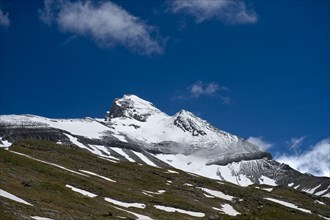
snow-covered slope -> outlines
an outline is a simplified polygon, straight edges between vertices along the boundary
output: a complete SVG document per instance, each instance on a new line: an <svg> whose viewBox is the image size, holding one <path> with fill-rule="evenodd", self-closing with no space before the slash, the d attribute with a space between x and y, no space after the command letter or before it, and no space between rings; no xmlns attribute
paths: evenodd
<svg viewBox="0 0 330 220"><path fill-rule="evenodd" d="M182 143L195 144L199 147L208 147L207 143L211 142L220 146L225 146L238 141L238 137L214 128L210 124L187 111L183 110L173 116L169 116L158 109L152 104L134 95L126 95L121 99L115 100L107 116L108 125L120 133L125 134L128 138L150 144L155 143L159 143L169 141Z"/></svg>
<svg viewBox="0 0 330 220"><path fill-rule="evenodd" d="M61 144L70 144L86 150L98 156L116 163L123 161L135 162L158 167L174 167L184 171L214 179L231 182L238 185L247 186L253 184L284 185L320 196L328 196L330 192L330 178L319 178L297 172L288 166L272 160L270 154L261 150L258 146L254 145L239 137L216 128L204 120L199 118L190 112L183 110L172 116L162 112L151 103L133 95L126 95L122 98L114 100L111 109L106 114L105 119L94 119L90 118L80 119L52 119L30 115L0 115L0 147L8 147L15 141L22 139L40 139L49 140Z"/></svg>
<svg viewBox="0 0 330 220"><path fill-rule="evenodd" d="M93 119L89 118L81 119L51 119L43 117L31 115L0 115L0 125L11 128L54 128L69 132L70 133L75 135L84 136L88 138L101 138L105 131L111 130L106 126Z"/></svg>
<svg viewBox="0 0 330 220"><path fill-rule="evenodd" d="M267 156L269 156L258 147L236 136L215 128L207 122L199 118L190 112L183 110L172 116L170 116L162 112L149 102L145 101L134 95L125 95L123 98L115 100L110 110L106 116L106 125L111 128L113 133L117 132L121 135L126 137L126 139L144 146L145 149L167 153L171 153L193 154L201 157L210 159L208 163L219 163L224 164L231 160L254 159L258 159Z"/></svg>

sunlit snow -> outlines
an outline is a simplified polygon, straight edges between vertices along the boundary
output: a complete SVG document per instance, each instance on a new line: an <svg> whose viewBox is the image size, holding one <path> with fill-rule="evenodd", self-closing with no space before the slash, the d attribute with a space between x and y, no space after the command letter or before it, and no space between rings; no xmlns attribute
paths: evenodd
<svg viewBox="0 0 330 220"><path fill-rule="evenodd" d="M1 143L0 141L0 147L2 147L6 148L11 146L12 144L12 143L6 140L4 140L0 138Z"/></svg>
<svg viewBox="0 0 330 220"><path fill-rule="evenodd" d="M264 199L280 204L287 207L299 210L306 213L311 213L311 211L306 209L300 208L296 205L288 202L287 202L276 199L270 198L264 198Z"/></svg>
<svg viewBox="0 0 330 220"><path fill-rule="evenodd" d="M54 219L44 217L36 216L29 216L33 219L38 220L52 220Z"/></svg>
<svg viewBox="0 0 330 220"><path fill-rule="evenodd" d="M112 204L127 208L132 207L143 209L146 207L145 204L141 203L129 203L116 200L111 198L105 197L105 199L104 197L105 201L112 203Z"/></svg>
<svg viewBox="0 0 330 220"><path fill-rule="evenodd" d="M172 207L170 207L159 205L154 205L155 208L161 210L168 212L176 212L180 213L185 214L196 217L204 217L205 215L205 214L201 212L197 212L189 211L185 210Z"/></svg>
<svg viewBox="0 0 330 220"><path fill-rule="evenodd" d="M117 209L131 214L137 217L137 219L135 220L153 220L153 219L147 216L143 215L130 211L114 206L111 206Z"/></svg>
<svg viewBox="0 0 330 220"><path fill-rule="evenodd" d="M131 162L135 162L130 156L129 158L129 154L128 156L121 148L114 147L111 147L111 150L115 151L115 152L124 157L129 161Z"/></svg>
<svg viewBox="0 0 330 220"><path fill-rule="evenodd" d="M22 199L4 190L0 189L0 196L4 197L17 202L27 205L33 206L33 205Z"/></svg>
<svg viewBox="0 0 330 220"><path fill-rule="evenodd" d="M231 216L236 216L242 213L237 212L230 204L224 204L220 206L222 206L222 208L211 207L213 208L213 209L224 213Z"/></svg>
<svg viewBox="0 0 330 220"><path fill-rule="evenodd" d="M155 167L159 167L156 165L148 158L143 154L139 152L134 152L134 154L135 154L144 162L148 165Z"/></svg>
<svg viewBox="0 0 330 220"><path fill-rule="evenodd" d="M202 190L208 194L215 197L230 201L232 201L235 197L228 195L225 194L219 191L215 190L213 190L201 187L197 187L197 188Z"/></svg>
<svg viewBox="0 0 330 220"><path fill-rule="evenodd" d="M310 194L314 194L315 190L322 186L320 183L319 185L315 187L310 189L307 189L305 188L301 190L303 191Z"/></svg>
<svg viewBox="0 0 330 220"><path fill-rule="evenodd" d="M88 177L86 176L89 176L82 173L69 169L57 164L49 162L34 158L28 155L14 151L10 150L10 152L15 153L15 154L23 156L39 162L47 164L64 170L69 172L83 176L84 176Z"/></svg>
<svg viewBox="0 0 330 220"><path fill-rule="evenodd" d="M80 189L67 184L66 187L70 188L72 191L76 192L88 197L93 198L97 196L96 194L89 192L85 190Z"/></svg>
<svg viewBox="0 0 330 220"><path fill-rule="evenodd" d="M104 176L94 173L90 171L82 170L78 170L81 172L86 173L91 175L96 176L111 182L116 182L116 181Z"/></svg>

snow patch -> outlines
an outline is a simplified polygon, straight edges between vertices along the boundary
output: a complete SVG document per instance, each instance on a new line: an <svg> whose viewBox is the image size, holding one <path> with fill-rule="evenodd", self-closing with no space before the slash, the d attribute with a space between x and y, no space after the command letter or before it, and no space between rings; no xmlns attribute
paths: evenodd
<svg viewBox="0 0 330 220"><path fill-rule="evenodd" d="M326 205L324 202L317 200L314 201L314 202L322 205Z"/></svg>
<svg viewBox="0 0 330 220"><path fill-rule="evenodd" d="M26 157L36 161L50 165L64 170L69 172L83 176L84 176L88 177L89 176L82 173L69 169L57 164L49 162L34 158L28 155L14 151L11 150L9 151L18 155Z"/></svg>
<svg viewBox="0 0 330 220"><path fill-rule="evenodd" d="M111 198L105 197L104 200L113 204L116 205L127 208L132 207L143 209L147 206L146 205L142 203L128 203L116 200Z"/></svg>
<svg viewBox="0 0 330 220"><path fill-rule="evenodd" d="M112 136L113 136L119 140L119 141L128 143L125 137L121 135L117 134L113 134L112 132Z"/></svg>
<svg viewBox="0 0 330 220"><path fill-rule="evenodd" d="M168 173L179 174L179 172L172 170L167 170Z"/></svg>
<svg viewBox="0 0 330 220"><path fill-rule="evenodd" d="M119 159L115 157L111 156L109 151L105 146L101 145L89 145L92 150L89 149L91 152L101 157L104 157L110 159L119 161Z"/></svg>
<svg viewBox="0 0 330 220"><path fill-rule="evenodd" d="M2 143L2 145L0 142L0 149L2 147L7 148L11 146L12 144L12 143L6 140L4 140L0 138Z"/></svg>
<svg viewBox="0 0 330 220"><path fill-rule="evenodd" d="M215 190L213 190L201 187L197 187L197 188L202 190L212 196L222 199L230 201L232 201L235 197L228 195L225 194L219 191Z"/></svg>
<svg viewBox="0 0 330 220"><path fill-rule="evenodd" d="M136 154L142 161L148 165L155 167L159 167L153 163L153 162L149 160L150 159L146 157L146 156L139 152L134 152L134 154Z"/></svg>
<svg viewBox="0 0 330 220"><path fill-rule="evenodd" d="M266 188L258 187L258 186L254 188L258 189L263 190L270 192L274 189L272 188Z"/></svg>
<svg viewBox="0 0 330 220"><path fill-rule="evenodd" d="M290 183L289 182L288 187L292 187L294 184L295 183Z"/></svg>
<svg viewBox="0 0 330 220"><path fill-rule="evenodd" d="M264 198L264 199L280 204L287 207L302 211L303 212L308 213L312 213L311 211L306 209L300 208L296 205L288 202L287 202L276 199L270 198Z"/></svg>
<svg viewBox="0 0 330 220"><path fill-rule="evenodd" d="M230 204L223 204L221 209L213 207L212 207L213 209L224 213L231 216L236 216L242 213L236 211Z"/></svg>
<svg viewBox="0 0 330 220"><path fill-rule="evenodd" d="M310 194L314 194L315 190L319 188L320 186L321 188L321 184L320 184L314 188L308 189L305 188L301 190L303 191Z"/></svg>
<svg viewBox="0 0 330 220"><path fill-rule="evenodd" d="M315 194L315 195L320 196L326 193L330 188L330 186L328 186L327 189L320 191L316 193Z"/></svg>
<svg viewBox="0 0 330 220"><path fill-rule="evenodd" d="M116 181L104 176L88 171L84 170L80 170L78 171L83 172L91 175L96 176L111 182L116 182Z"/></svg>
<svg viewBox="0 0 330 220"><path fill-rule="evenodd" d="M203 193L203 195L207 198L214 198L216 197Z"/></svg>
<svg viewBox="0 0 330 220"><path fill-rule="evenodd" d="M259 179L261 185L262 184L273 186L277 186L277 183L276 185L275 180L265 176L261 176Z"/></svg>
<svg viewBox="0 0 330 220"><path fill-rule="evenodd" d="M22 199L4 190L0 189L0 196L4 197L17 202L27 205L33 206L33 205Z"/></svg>
<svg viewBox="0 0 330 220"><path fill-rule="evenodd" d="M329 198L330 198L330 193L326 193L328 194L322 195L322 197Z"/></svg>
<svg viewBox="0 0 330 220"><path fill-rule="evenodd" d="M117 209L131 214L137 217L137 219L135 220L153 220L153 219L147 216L143 215L133 212L126 210L115 206L111 206Z"/></svg>
<svg viewBox="0 0 330 220"><path fill-rule="evenodd" d="M64 133L69 139L72 143L81 148L86 149L90 151L90 149L81 143L79 142L77 138L65 133Z"/></svg>
<svg viewBox="0 0 330 220"><path fill-rule="evenodd" d="M91 198L95 198L97 195L93 193L89 192L85 190L80 189L67 184L66 187L70 188L72 191L79 193L83 195Z"/></svg>
<svg viewBox="0 0 330 220"><path fill-rule="evenodd" d="M34 216L29 216L33 219L38 220L52 220L54 219L44 217Z"/></svg>
<svg viewBox="0 0 330 220"><path fill-rule="evenodd" d="M128 155L120 148L115 147L111 147L112 150L124 157L129 161L131 162L135 162L132 158L128 157L130 156Z"/></svg>
<svg viewBox="0 0 330 220"><path fill-rule="evenodd" d="M101 156L100 156L97 158L103 159L109 161L113 163L119 163L119 162L105 157ZM119 159L118 158L118 160L119 160Z"/></svg>
<svg viewBox="0 0 330 220"><path fill-rule="evenodd" d="M149 194L157 195L160 195L165 193L167 191L165 190L159 190L156 192L144 190L143 189L142 193L149 196L153 197L153 196Z"/></svg>
<svg viewBox="0 0 330 220"><path fill-rule="evenodd" d="M170 207L159 205L154 205L155 208L163 211L170 212L176 212L189 215L195 217L203 217L206 215L203 213L199 212L187 211L185 210L172 207Z"/></svg>

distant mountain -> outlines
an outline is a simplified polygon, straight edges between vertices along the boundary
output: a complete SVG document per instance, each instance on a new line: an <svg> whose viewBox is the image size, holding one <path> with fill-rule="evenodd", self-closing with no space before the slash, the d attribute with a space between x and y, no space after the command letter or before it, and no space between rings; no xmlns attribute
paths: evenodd
<svg viewBox="0 0 330 220"><path fill-rule="evenodd" d="M162 112L151 103L133 95L125 95L124 97L113 101L110 111L106 112L105 119L86 118L82 119L52 119L30 115L0 115L0 146L7 147L18 140L31 139L47 140L58 144L75 145L101 157L111 160L129 161L164 168L176 168L188 172L213 179L230 182L242 186L247 186L255 184L265 184L273 186L285 186L317 196L330 198L330 178L324 177L316 177L309 174L302 174L285 164L281 164L273 160L270 154L262 150L257 146L237 136L216 128L204 120L187 111L183 110L172 116Z"/></svg>

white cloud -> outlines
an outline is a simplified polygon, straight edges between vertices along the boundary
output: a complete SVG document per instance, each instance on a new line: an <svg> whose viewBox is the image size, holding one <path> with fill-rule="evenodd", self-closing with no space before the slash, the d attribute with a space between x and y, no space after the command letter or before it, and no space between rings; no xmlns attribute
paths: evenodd
<svg viewBox="0 0 330 220"><path fill-rule="evenodd" d="M325 176L330 177L330 138L326 138L317 143L308 150L300 154L290 155L281 155L274 158L279 162L284 163L290 165L291 167L304 173L306 172L318 176Z"/></svg>
<svg viewBox="0 0 330 220"><path fill-rule="evenodd" d="M290 149L294 149L299 148L302 144L306 137L307 136L302 136L304 137L296 138L294 137L289 140L288 143L290 145Z"/></svg>
<svg viewBox="0 0 330 220"><path fill-rule="evenodd" d="M246 140L249 142L259 147L263 150L265 151L273 146L272 145L272 144L267 141L262 137L250 137Z"/></svg>
<svg viewBox="0 0 330 220"><path fill-rule="evenodd" d="M0 9L0 26L8 27L10 26L10 22L9 15L8 13L2 11L2 9Z"/></svg>
<svg viewBox="0 0 330 220"><path fill-rule="evenodd" d="M186 88L186 91L177 91L175 96L172 98L175 100L186 100L195 99L199 98L203 96L213 96L219 99L224 104L228 104L231 102L231 98L228 96L219 93L222 91L225 92L231 91L228 87L222 86L215 82L205 83L199 80L194 83Z"/></svg>
<svg viewBox="0 0 330 220"><path fill-rule="evenodd" d="M204 95L211 96L215 94L219 89L219 85L218 84L214 82L208 83L204 83L201 81L196 81L191 87L190 92L193 97L198 97Z"/></svg>
<svg viewBox="0 0 330 220"><path fill-rule="evenodd" d="M200 23L206 20L210 20L214 19L219 20L225 23L232 24L239 24L256 23L258 19L258 15L256 13L253 9L249 9L243 0L173 0L169 2L169 9L171 12L176 14L181 13L190 15L194 17L196 21L196 23Z"/></svg>
<svg viewBox="0 0 330 220"><path fill-rule="evenodd" d="M159 54L163 53L163 46L165 42L158 34L158 31L156 27L150 26L137 17L133 16L129 12L117 5L109 1L100 3L96 5L89 1L79 1L71 2L68 0L45 0L43 9L39 11L41 20L48 25L56 23L61 31L74 34L80 36L86 36L92 38L100 47L111 47L119 45L123 46L132 51L142 54Z"/></svg>

